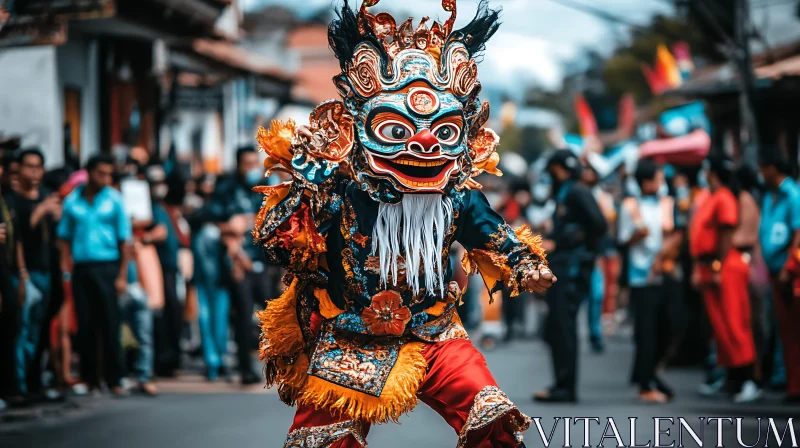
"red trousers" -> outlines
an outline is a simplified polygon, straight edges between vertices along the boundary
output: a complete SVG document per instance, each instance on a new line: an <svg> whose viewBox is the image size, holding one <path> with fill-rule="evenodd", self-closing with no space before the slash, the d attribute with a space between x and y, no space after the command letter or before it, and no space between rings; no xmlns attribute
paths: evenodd
<svg viewBox="0 0 800 448"><path fill-rule="evenodd" d="M705 287L704 292L705 304L716 344L717 352L717 364L723 367L730 368L746 366L755 362L756 353L752 326L750 302L748 289L750 269L741 252L737 250L731 250L721 264L720 277L720 284L716 287Z"/></svg>
<svg viewBox="0 0 800 448"><path fill-rule="evenodd" d="M496 383L487 366L484 358L469 340L450 340L429 345L424 352L428 367L427 374L418 391L418 398L442 416L460 437L459 447L478 448L517 448L521 442L515 437L529 426L529 419L521 414L497 387ZM358 435L349 434L330 444L325 435L342 428L342 425L353 425L346 416L334 415L324 410L299 405L285 446L293 447L362 448L361 440L365 439L370 428L367 422L357 423ZM307 443L302 445L289 442L302 439ZM484 398L476 400L477 395Z"/></svg>
<svg viewBox="0 0 800 448"><path fill-rule="evenodd" d="M787 382L787 393L791 396L800 396L800 298L794 292L790 285L779 282L776 277L772 277L773 301L782 343Z"/></svg>

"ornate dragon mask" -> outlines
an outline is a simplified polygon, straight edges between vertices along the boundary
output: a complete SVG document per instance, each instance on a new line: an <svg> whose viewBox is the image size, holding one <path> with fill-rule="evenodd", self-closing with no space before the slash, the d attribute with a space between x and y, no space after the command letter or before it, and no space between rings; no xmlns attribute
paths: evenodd
<svg viewBox="0 0 800 448"><path fill-rule="evenodd" d="M485 1L481 2L473 20L464 28L453 30L456 18L456 0L442 0L442 8L451 15L442 25L435 21L428 29L428 17L423 18L415 28L410 18L399 24L387 13L372 14L369 10L380 0L365 0L358 12L351 10L345 1L329 30L330 45L341 65L342 73L333 79L343 99L322 103L311 114L309 126L295 129L293 123L273 123L270 131L259 129L258 141L268 154L267 166L280 164L315 184L325 181L341 165L347 165L346 172L376 199L385 202L395 202L405 193L443 193L480 186L472 178L485 171L498 175L496 149L499 139L494 132L483 127L489 116L489 104L478 99L480 84L477 78L477 58L499 25L498 12L488 9Z"/></svg>

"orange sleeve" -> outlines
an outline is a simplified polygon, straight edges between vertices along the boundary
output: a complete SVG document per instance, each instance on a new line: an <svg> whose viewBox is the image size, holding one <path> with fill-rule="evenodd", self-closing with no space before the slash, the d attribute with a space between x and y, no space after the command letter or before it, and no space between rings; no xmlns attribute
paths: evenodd
<svg viewBox="0 0 800 448"><path fill-rule="evenodd" d="M733 227L737 226L739 213L738 208L739 207L737 199L729 190L723 188L716 196L715 200L717 224L721 226Z"/></svg>

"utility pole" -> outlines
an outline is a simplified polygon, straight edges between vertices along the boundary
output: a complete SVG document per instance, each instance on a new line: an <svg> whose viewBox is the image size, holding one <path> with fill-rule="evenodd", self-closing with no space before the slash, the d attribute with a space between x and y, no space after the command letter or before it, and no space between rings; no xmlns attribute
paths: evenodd
<svg viewBox="0 0 800 448"><path fill-rule="evenodd" d="M736 0L734 17L735 23L735 41L734 56L739 75L740 89L741 89L739 101L741 123L740 130L740 140L742 144L742 161L753 166L757 165L758 156L760 149L760 144L756 113L756 96L755 77L753 71L750 44L750 39L753 34L751 26L749 0Z"/></svg>

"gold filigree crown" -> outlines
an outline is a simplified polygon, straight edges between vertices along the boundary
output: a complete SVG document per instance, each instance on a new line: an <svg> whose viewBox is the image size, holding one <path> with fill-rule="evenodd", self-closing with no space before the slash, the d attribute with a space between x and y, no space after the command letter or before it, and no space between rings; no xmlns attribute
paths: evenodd
<svg viewBox="0 0 800 448"><path fill-rule="evenodd" d="M363 101L373 97L381 92L401 89L417 80L424 80L439 90L451 92L465 104L479 89L477 78L477 57L484 50L486 41L493 35L499 25L499 11L489 9L486 1L481 1L474 19L462 29L454 30L457 10L456 0L441 0L442 8L451 15L444 23L434 22L428 27L430 19L425 17L415 26L411 17L398 25L393 16L384 12L374 14L368 9L378 4L380 0L364 0L358 12L349 9L346 1L339 12L339 18L332 23L329 32L330 45L339 61L343 72L333 80L344 99L352 98Z"/></svg>
<svg viewBox="0 0 800 448"><path fill-rule="evenodd" d="M367 8L377 5L380 0L364 0L359 11L358 23L360 32L364 35L371 31L382 44L388 56L393 59L400 51L413 48L427 52L433 55L438 59L448 36L452 33L457 14L456 0L442 0L442 7L445 11L450 12L450 17L442 24L434 21L429 30L427 24L430 17L423 17L417 27L413 27L413 18L409 18L398 25L392 15L384 12L373 15Z"/></svg>

